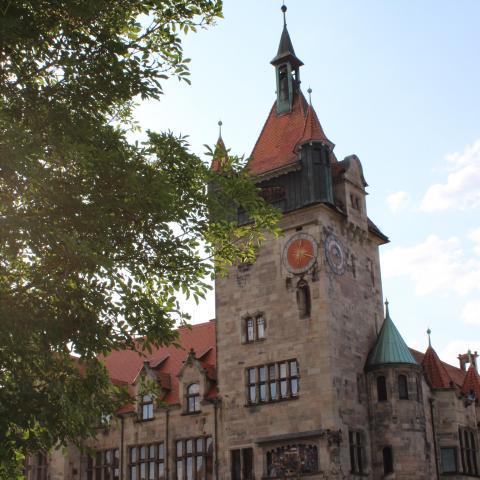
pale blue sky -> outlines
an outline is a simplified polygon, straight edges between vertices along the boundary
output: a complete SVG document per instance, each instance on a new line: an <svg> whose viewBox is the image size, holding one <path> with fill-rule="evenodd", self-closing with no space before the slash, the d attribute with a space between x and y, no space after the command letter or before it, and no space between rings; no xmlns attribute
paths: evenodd
<svg viewBox="0 0 480 480"><path fill-rule="evenodd" d="M451 361L468 346L480 350L480 1L475 0L289 0L287 17L288 27L297 54L305 64L300 75L304 92L311 85L313 103L327 136L336 144L337 159L355 152L361 160L369 187L368 214L391 239L391 244L382 248L382 260L384 292L391 302L391 315L410 346L424 350L427 343L425 330L431 326L433 343L438 352ZM217 120L223 120L223 138L234 153L249 155L275 97L274 70L269 63L276 52L282 26L279 0L225 0L225 19L209 30L187 36L184 46L186 55L191 58L192 87L172 81L166 83L163 101L145 103L138 108L137 117L142 127L157 130L167 129L189 135L193 150L202 155L204 143L213 144L218 136ZM192 310L195 322L214 317L213 301Z"/></svg>

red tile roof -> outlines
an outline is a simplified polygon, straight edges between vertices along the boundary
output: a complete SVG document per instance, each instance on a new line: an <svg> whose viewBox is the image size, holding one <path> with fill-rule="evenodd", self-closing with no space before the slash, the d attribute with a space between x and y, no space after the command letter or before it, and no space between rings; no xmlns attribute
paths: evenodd
<svg viewBox="0 0 480 480"><path fill-rule="evenodd" d="M441 365L445 370L447 374L453 381L455 385L460 389L465 379L466 372L457 367L451 365L445 362L441 361L435 351L432 349L439 361ZM429 349L425 352L425 354L418 351L410 348L410 350L419 364L423 365L424 358L427 354ZM443 381L446 379L443 377Z"/></svg>
<svg viewBox="0 0 480 480"><path fill-rule="evenodd" d="M433 348L429 346L422 360L422 366L431 386L434 388L451 388L454 386L454 382Z"/></svg>
<svg viewBox="0 0 480 480"><path fill-rule="evenodd" d="M179 403L179 386L177 376L187 358L189 351L193 349L197 355L203 355L201 363L206 372L207 376L210 380L216 380L215 320L210 322L194 325L190 327L180 327L178 342L182 347L169 346L157 348L143 356L131 351L115 351L102 359L113 381L125 383L131 385L147 360L150 364L151 368L153 368L163 388L167 391L165 401L171 404ZM212 386L212 391L207 393L207 398L215 397L216 387ZM133 411L125 406L126 411Z"/></svg>
<svg viewBox="0 0 480 480"><path fill-rule="evenodd" d="M480 400L480 377L474 365L470 365L465 377L462 387L461 392L466 396L470 395L473 392L477 400Z"/></svg>
<svg viewBox="0 0 480 480"><path fill-rule="evenodd" d="M220 136L217 141L216 147L214 151L214 153L211 164L211 170L218 172L220 169L221 165L224 161L225 160L226 148L223 140L221 136Z"/></svg>
<svg viewBox="0 0 480 480"><path fill-rule="evenodd" d="M256 175L281 168L297 161L297 155L296 150L299 145L311 141L320 141L334 146L326 137L313 107L308 105L301 91L294 95L292 110L288 113L277 115L275 101L254 148L248 166L249 170Z"/></svg>

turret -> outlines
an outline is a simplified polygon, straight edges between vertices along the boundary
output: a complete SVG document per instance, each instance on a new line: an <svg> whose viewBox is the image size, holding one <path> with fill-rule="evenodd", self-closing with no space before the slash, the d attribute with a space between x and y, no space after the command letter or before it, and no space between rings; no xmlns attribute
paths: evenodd
<svg viewBox="0 0 480 480"><path fill-rule="evenodd" d="M369 415L372 443L372 468L374 472L374 478L390 478L425 480L430 479L429 472L430 462L425 461L429 455L425 445L426 420L423 398L421 369L390 317L387 301L384 323L376 341L368 356L366 367L369 401Z"/></svg>
<svg viewBox="0 0 480 480"><path fill-rule="evenodd" d="M285 5L281 7L284 17L284 25L277 54L271 62L275 69L276 73L277 95L277 102L276 106L277 114L289 112L292 110L294 96L298 91L300 83L300 67L304 64L295 54L294 48L287 29L286 20L286 14L287 8Z"/></svg>

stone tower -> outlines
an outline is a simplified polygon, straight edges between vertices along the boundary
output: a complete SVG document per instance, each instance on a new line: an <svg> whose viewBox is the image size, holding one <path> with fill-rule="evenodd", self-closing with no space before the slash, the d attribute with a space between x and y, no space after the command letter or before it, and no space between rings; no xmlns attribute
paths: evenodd
<svg viewBox="0 0 480 480"><path fill-rule="evenodd" d="M431 448L428 442L427 425L425 415L427 410L423 393L423 377L422 370L401 336L390 317L388 303L386 301L386 316L381 330L366 362L367 388L370 409L369 416L372 438L372 462L373 478L379 479L394 473L396 479L409 479L426 480L432 478Z"/></svg>
<svg viewBox="0 0 480 480"><path fill-rule="evenodd" d="M352 473L372 473L370 457L371 442L368 423L368 397L364 369L369 350L374 343L383 317L381 284L378 249L387 239L367 217L365 182L361 162L354 154L339 162L333 153L334 145L326 136L311 102L307 102L300 88L300 70L303 64L296 55L285 21L279 47L271 63L275 68L277 96L253 151L248 167L261 189L265 199L282 211L282 237L269 239L254 264L232 268L228 276L216 280L216 297L218 380L220 400L219 437L222 447L219 460L221 479L246 480L254 478L281 478L286 475L310 474L312 478L351 478Z"/></svg>

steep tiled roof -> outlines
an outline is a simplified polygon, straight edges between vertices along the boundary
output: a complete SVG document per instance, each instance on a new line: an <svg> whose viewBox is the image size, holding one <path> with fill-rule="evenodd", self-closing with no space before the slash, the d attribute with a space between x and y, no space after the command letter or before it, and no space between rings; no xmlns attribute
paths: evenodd
<svg viewBox="0 0 480 480"><path fill-rule="evenodd" d="M222 163L225 159L226 148L223 140L221 136L219 136L214 153L211 164L211 170L215 171L215 172L219 171L222 164Z"/></svg>
<svg viewBox="0 0 480 480"><path fill-rule="evenodd" d="M162 385L167 391L165 401L171 404L179 403L178 392L179 388L177 375L182 367L191 349L200 354L209 350L202 363L209 379L215 380L216 376L215 321L211 321L189 327L179 327L179 341L180 347L171 346L157 348L143 356L131 351L115 351L105 357L101 358L113 380L131 385L147 360L155 368L155 372ZM212 393L208 392L207 397L211 399ZM216 387L211 389L216 391Z"/></svg>
<svg viewBox="0 0 480 480"><path fill-rule="evenodd" d="M272 108L253 150L248 166L249 170L256 175L278 169L298 161L296 149L300 144L310 141L320 141L332 145L324 133L313 107L308 105L302 92L300 90L294 97L292 108L291 112L277 115L275 102Z"/></svg>
<svg viewBox="0 0 480 480"><path fill-rule="evenodd" d="M454 381L455 385L460 388L463 384L466 374L466 372L457 367L451 365L447 363L440 360L441 364L445 369L450 378ZM416 359L419 364L423 364L423 360L426 354L410 348L411 352Z"/></svg>
<svg viewBox="0 0 480 480"><path fill-rule="evenodd" d="M368 357L366 365L367 368L388 364L412 364L416 365L417 363L399 332L390 317L387 305L386 316L382 328L378 336L375 344Z"/></svg>
<svg viewBox="0 0 480 480"><path fill-rule="evenodd" d="M465 377L461 390L465 396L469 396L473 392L477 400L480 400L480 377L474 365L470 365Z"/></svg>
<svg viewBox="0 0 480 480"><path fill-rule="evenodd" d="M434 388L452 388L454 385L454 381L447 371L444 365L433 348L429 346L422 360L422 365L425 374L430 384Z"/></svg>

